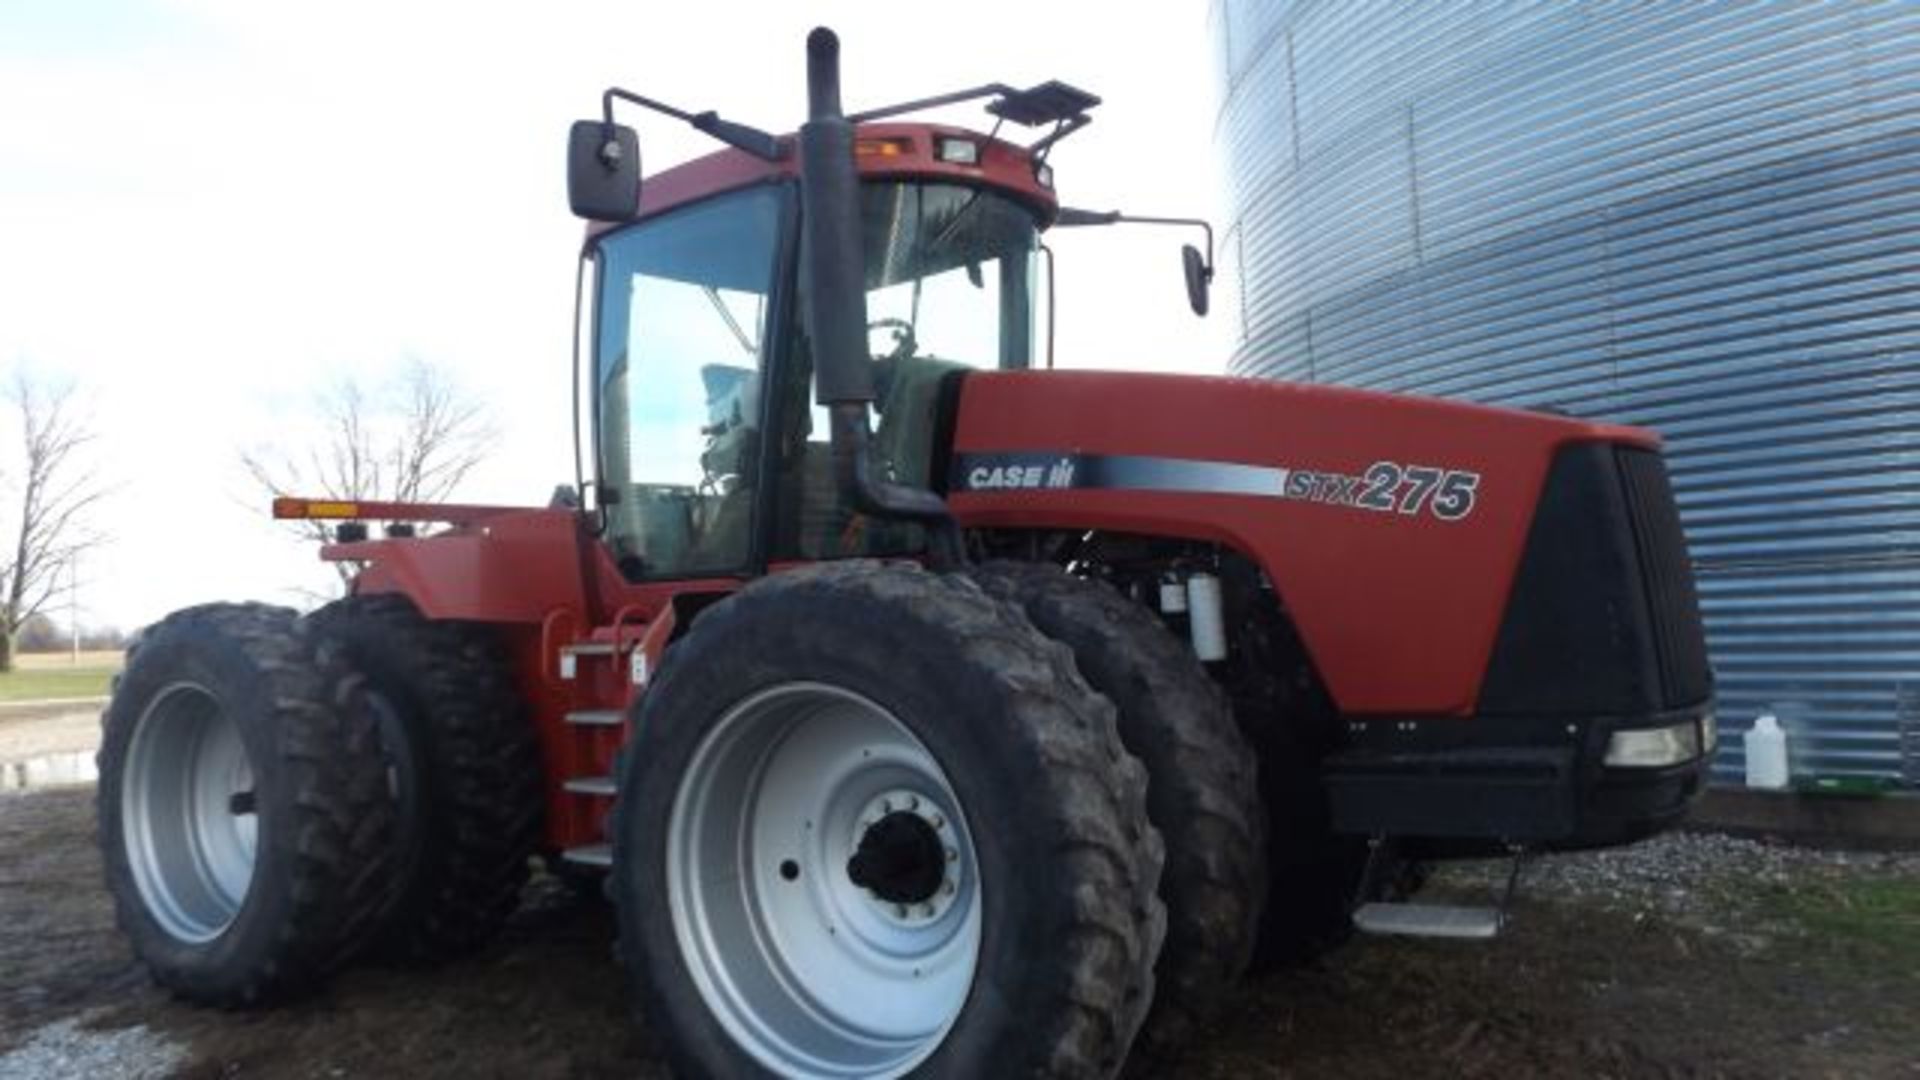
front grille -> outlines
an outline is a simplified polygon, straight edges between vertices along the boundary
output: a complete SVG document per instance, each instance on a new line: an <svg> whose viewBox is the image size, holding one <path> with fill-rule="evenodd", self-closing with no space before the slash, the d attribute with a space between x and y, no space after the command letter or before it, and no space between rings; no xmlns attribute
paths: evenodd
<svg viewBox="0 0 1920 1080"><path fill-rule="evenodd" d="M1653 630L1654 645L1665 703L1671 707L1695 704L1711 692L1711 677L1691 565L1663 458L1653 451L1622 448L1617 451L1617 460Z"/></svg>

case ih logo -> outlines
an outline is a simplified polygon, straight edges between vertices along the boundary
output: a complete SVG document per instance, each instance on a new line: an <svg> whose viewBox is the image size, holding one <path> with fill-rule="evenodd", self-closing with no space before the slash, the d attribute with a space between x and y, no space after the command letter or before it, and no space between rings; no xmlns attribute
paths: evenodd
<svg viewBox="0 0 1920 1080"><path fill-rule="evenodd" d="M1471 471L1389 461L1375 462L1359 475L1280 467L1128 455L1064 455L1056 453L958 454L949 477L950 489L957 492L1027 490L1114 489L1248 495L1318 503L1411 517L1428 515L1445 522L1461 521L1474 511L1482 475Z"/></svg>
<svg viewBox="0 0 1920 1080"><path fill-rule="evenodd" d="M965 488L970 490L1038 489L1042 488L1061 489L1073 487L1076 464L1072 458L1062 457L1047 464L1023 464L977 465L967 469Z"/></svg>

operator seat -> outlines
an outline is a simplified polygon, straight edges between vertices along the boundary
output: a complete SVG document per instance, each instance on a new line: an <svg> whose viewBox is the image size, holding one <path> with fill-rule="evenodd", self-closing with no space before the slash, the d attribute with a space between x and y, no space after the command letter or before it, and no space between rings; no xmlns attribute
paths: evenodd
<svg viewBox="0 0 1920 1080"><path fill-rule="evenodd" d="M707 395L709 422L702 430L709 443L699 462L707 481L702 485L697 536L688 555L688 571L735 571L746 564L761 440L759 421L760 376L754 369L711 363L700 368Z"/></svg>

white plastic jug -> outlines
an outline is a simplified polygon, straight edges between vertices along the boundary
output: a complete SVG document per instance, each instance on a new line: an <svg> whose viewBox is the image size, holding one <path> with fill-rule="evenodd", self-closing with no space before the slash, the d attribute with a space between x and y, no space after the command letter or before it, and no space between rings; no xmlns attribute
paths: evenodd
<svg viewBox="0 0 1920 1080"><path fill-rule="evenodd" d="M1747 787L1778 790L1788 787L1789 775L1787 736L1773 714L1761 714L1744 736Z"/></svg>

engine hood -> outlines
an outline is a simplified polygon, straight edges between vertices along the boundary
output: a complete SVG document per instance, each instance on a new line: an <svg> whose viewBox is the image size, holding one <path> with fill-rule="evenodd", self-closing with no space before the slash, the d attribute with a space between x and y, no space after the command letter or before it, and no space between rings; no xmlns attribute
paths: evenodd
<svg viewBox="0 0 1920 1080"><path fill-rule="evenodd" d="M1332 387L1224 377L1055 371L969 374L961 391L946 482L950 503L965 526L983 528L1084 528L1195 538L1229 546L1258 561L1279 593L1337 702L1348 713L1471 713L1548 469L1562 447L1600 442L1659 448L1653 433L1552 415Z"/></svg>

